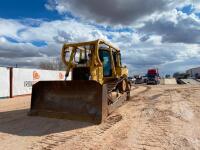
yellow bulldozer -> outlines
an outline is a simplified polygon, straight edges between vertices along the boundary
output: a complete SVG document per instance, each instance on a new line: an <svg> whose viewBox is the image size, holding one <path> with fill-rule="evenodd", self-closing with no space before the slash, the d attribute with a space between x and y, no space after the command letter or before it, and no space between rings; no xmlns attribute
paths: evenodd
<svg viewBox="0 0 200 150"><path fill-rule="evenodd" d="M124 101L128 100L130 96L131 84L127 79L128 75L128 70L126 66L122 66L120 50L111 44L103 40L98 39L94 41L77 43L71 44L64 44L62 50L61 55L63 63L66 65L66 78L70 73L73 80L69 81L41 81L33 85L31 103L30 115L36 115L57 118L69 119L73 120L86 121L98 124L105 120L109 114L115 110L118 107L122 105Z"/></svg>

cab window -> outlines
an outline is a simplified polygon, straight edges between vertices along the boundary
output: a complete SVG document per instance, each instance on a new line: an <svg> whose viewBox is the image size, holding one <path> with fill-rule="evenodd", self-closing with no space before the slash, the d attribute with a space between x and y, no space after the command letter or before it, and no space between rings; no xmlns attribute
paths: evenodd
<svg viewBox="0 0 200 150"><path fill-rule="evenodd" d="M112 70L111 61L110 52L105 50L100 50L99 52L99 56L101 61L103 64L103 71L104 77L108 77L112 76Z"/></svg>

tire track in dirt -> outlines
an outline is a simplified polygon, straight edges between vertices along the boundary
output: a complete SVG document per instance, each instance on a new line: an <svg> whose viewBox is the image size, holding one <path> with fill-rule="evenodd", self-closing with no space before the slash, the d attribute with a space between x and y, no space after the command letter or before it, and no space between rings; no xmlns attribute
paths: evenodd
<svg viewBox="0 0 200 150"><path fill-rule="evenodd" d="M53 132L47 132L57 127L52 121L50 127L48 122L44 120L44 124L40 124L47 127L41 127L42 136L39 135L27 137L19 135L20 136L15 136L5 133L0 134L1 148L5 147L7 143L5 141L10 138L10 147L13 145L21 144L23 149L40 150L49 150L56 149L54 150L67 149L101 149L105 150L112 149L157 149L200 149L200 137L198 131L200 131L199 116L200 109L199 96L200 98L199 89L175 86L147 86L141 85L131 91L131 99L112 113L110 117L108 117L106 121L99 125L91 125L81 128L77 128L74 130L60 130ZM13 133L25 133L23 126L23 121L17 119L18 125L13 128L21 126L20 130ZM8 114L3 112L0 121L10 121L4 118L11 115ZM31 126L32 121L25 126L25 129ZM8 122L8 124L14 124L14 122ZM6 128L6 124L2 126ZM26 144L24 141L26 137ZM190 116L191 113L194 116Z"/></svg>
<svg viewBox="0 0 200 150"><path fill-rule="evenodd" d="M143 86L136 86L136 88L131 91L131 96L130 100L132 100L137 97L141 94L148 92L151 88L152 87L145 85L141 85Z"/></svg>
<svg viewBox="0 0 200 150"><path fill-rule="evenodd" d="M63 133L58 133L56 134L51 134L44 137L39 141L31 145L28 149L33 150L51 150L60 145L61 144L65 143L68 140L74 140L72 139L76 137L76 135L67 135Z"/></svg>
<svg viewBox="0 0 200 150"><path fill-rule="evenodd" d="M178 132L182 130L183 125L187 126L189 122L186 116L182 115L175 111L174 111L176 107L180 108L180 112L190 111L189 105L190 101L184 101L185 98L189 99L192 93L181 89L179 93L178 91L179 97L176 90L168 90L163 92L163 96L162 94L156 94L152 96L144 97L140 96L140 101L143 101L144 108L141 111L140 116L138 120L138 125L142 124L141 125L134 134L130 138L134 139L135 142L130 144L130 147L137 149L181 149L185 148L190 149L194 149L194 148L188 138L182 134ZM165 103L165 101L160 101L164 99L168 100L168 103ZM163 105L164 103L165 107L159 107L159 105ZM178 99L178 104L174 105L174 104ZM158 98L163 97L160 99Z"/></svg>
<svg viewBox="0 0 200 150"><path fill-rule="evenodd" d="M119 114L115 114L117 115L110 116L105 122L100 125L99 126L95 132L96 135L101 135L102 134L113 126L118 122L122 120L122 116Z"/></svg>
<svg viewBox="0 0 200 150"><path fill-rule="evenodd" d="M169 143L171 138L167 135L170 133L170 125L171 121L169 117L171 113L167 111L162 111L157 108L156 107L156 101L160 96L161 98L162 94L156 94L154 95L149 97L143 96L139 96L139 100L143 102L143 107L141 110L138 121L138 125L142 124L141 125L137 130L136 136L132 135L135 139L133 143L130 144L132 148L141 149L167 149L167 148L166 144ZM146 92L151 89L149 88L144 92Z"/></svg>
<svg viewBox="0 0 200 150"><path fill-rule="evenodd" d="M97 129L94 130L96 130L93 134L93 136L97 135L101 135L100 136L105 132L111 128L116 124L122 120L123 118L123 116L119 113L120 112L116 110L115 112L114 110L114 114L108 117L106 121L99 125ZM146 86L138 86L131 91L132 92L136 91L136 95L138 95L148 91L149 89L150 91L150 87ZM128 105L126 104L130 102L128 101L123 105ZM122 105L121 107L123 107Z"/></svg>
<svg viewBox="0 0 200 150"><path fill-rule="evenodd" d="M71 149L102 149L103 146L105 141L105 139L107 143L110 139L111 138L107 138L107 137L111 135L110 133L112 132L113 128L117 126L118 124L122 119L122 115L117 113L113 114L109 117L106 120L106 121L99 125L94 127L95 128L88 129L90 130L80 132L80 136L79 138L81 139L80 142L77 143L75 147L73 145ZM106 137L106 139L104 138Z"/></svg>
<svg viewBox="0 0 200 150"><path fill-rule="evenodd" d="M122 118L126 116L126 112L121 111L127 108L127 109L129 108L131 103L133 103L132 97L133 99L135 95L136 96L148 91L150 88L151 87L142 86L138 86L131 91L133 94L131 98L131 100L127 101L119 108L114 111L114 114L113 114L103 123L97 127L93 133L91 132L90 139L91 141L95 141L97 143L101 143L103 142L102 139L105 138L105 135L111 135L111 140L109 137L107 142L112 143L116 143L113 145L115 148L115 144L117 144L115 139L112 139L112 136L116 135L113 133L118 132L118 137L115 138L118 139L123 139L126 137L128 130L127 131L129 125L126 121L126 119L127 118ZM89 146L85 148L88 149L95 149L95 146ZM101 145L101 146L97 148L103 149L108 149ZM123 123L121 123L119 122L123 119ZM126 124L126 129L124 129L124 128ZM116 129L115 127L116 124ZM83 140L82 142L84 143ZM114 131L113 129L114 127ZM98 139L100 140L97 140ZM113 140L115 141L112 141Z"/></svg>
<svg viewBox="0 0 200 150"><path fill-rule="evenodd" d="M102 136L106 132L116 124L122 120L122 115L114 112L103 122L103 123L97 126L95 126L95 128L90 129L90 131L89 133L84 131L84 129L80 129L78 133L79 134L74 134L66 136L67 134L68 133L56 134L51 134L44 137L40 140L35 143L29 147L29 149L34 150L49 150L54 149L59 146L67 142L73 141L77 138L78 139L82 139L82 143L87 142L88 138L90 141L95 140ZM139 90L138 94L143 93L141 92L146 91L147 88L143 88L145 89L143 90ZM140 87L136 88L132 91L138 90Z"/></svg>
<svg viewBox="0 0 200 150"><path fill-rule="evenodd" d="M70 135L66 133L61 133L51 134L44 137L40 140L35 143L34 143L28 148L31 150L50 150L54 149L59 146L67 142L73 141L76 139L82 139L82 142L89 140L95 139L100 136L101 136L108 130L112 127L123 118L122 117L120 114L117 114L110 116L106 121L98 126L95 127L97 128L91 129L89 133L84 131L84 129L80 129L78 132L78 135L77 133L71 134Z"/></svg>

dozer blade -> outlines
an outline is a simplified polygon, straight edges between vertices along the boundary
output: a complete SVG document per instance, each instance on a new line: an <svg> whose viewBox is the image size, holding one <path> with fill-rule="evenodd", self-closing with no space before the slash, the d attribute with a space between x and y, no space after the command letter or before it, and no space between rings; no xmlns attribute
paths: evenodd
<svg viewBox="0 0 200 150"><path fill-rule="evenodd" d="M98 124L102 122L106 118L108 114L107 93L107 85L102 85L95 81L41 81L33 85L31 103L31 109L29 115L36 115L55 118L69 119L72 120L86 121Z"/></svg>

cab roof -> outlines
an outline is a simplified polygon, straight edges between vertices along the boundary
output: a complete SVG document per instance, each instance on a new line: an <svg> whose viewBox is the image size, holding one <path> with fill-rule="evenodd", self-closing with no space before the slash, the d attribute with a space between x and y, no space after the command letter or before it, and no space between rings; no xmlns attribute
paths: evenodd
<svg viewBox="0 0 200 150"><path fill-rule="evenodd" d="M65 43L64 46L65 48L70 47L79 47L87 45L93 45L91 44L95 45L100 44L104 44L109 47L115 49L116 51L120 51L120 49L116 47L112 44L108 42L105 42L107 41L100 39L98 39L94 41L83 42L71 43Z"/></svg>

